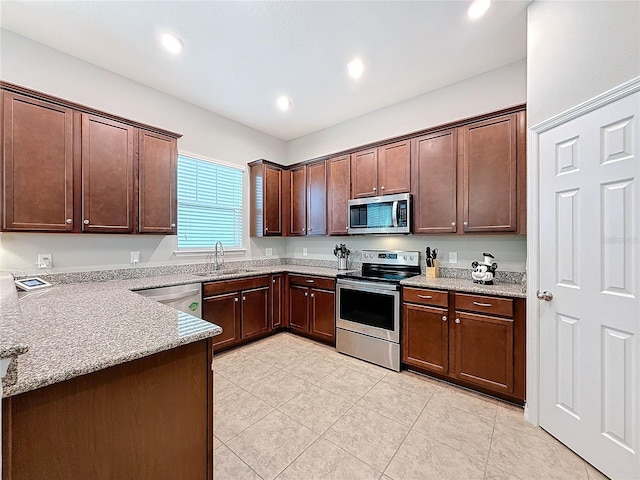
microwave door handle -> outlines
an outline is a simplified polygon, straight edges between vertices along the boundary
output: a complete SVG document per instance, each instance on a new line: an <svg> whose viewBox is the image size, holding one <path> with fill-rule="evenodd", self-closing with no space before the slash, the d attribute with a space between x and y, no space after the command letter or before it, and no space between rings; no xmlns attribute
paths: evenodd
<svg viewBox="0 0 640 480"><path fill-rule="evenodd" d="M392 212L392 217L393 227L398 227L398 203L400 203L396 200L397 201L393 201Z"/></svg>

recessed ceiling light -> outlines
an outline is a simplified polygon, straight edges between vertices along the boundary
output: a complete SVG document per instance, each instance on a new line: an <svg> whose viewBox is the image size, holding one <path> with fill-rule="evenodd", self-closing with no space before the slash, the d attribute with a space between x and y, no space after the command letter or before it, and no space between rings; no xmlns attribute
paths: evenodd
<svg viewBox="0 0 640 480"><path fill-rule="evenodd" d="M285 111L289 109L292 105L292 101L288 98L284 96L282 96L278 98L277 103L278 107L282 110Z"/></svg>
<svg viewBox="0 0 640 480"><path fill-rule="evenodd" d="M491 0L474 0L468 10L468 16L473 20L478 19L484 15L489 8L491 4Z"/></svg>
<svg viewBox="0 0 640 480"><path fill-rule="evenodd" d="M164 34L161 39L162 43L166 50L173 54L177 54L181 52L184 45L181 39L176 36L172 34Z"/></svg>
<svg viewBox="0 0 640 480"><path fill-rule="evenodd" d="M364 70L365 65L363 61L359 58L355 58L355 59L351 61L348 65L348 72L350 76L354 79L360 78Z"/></svg>

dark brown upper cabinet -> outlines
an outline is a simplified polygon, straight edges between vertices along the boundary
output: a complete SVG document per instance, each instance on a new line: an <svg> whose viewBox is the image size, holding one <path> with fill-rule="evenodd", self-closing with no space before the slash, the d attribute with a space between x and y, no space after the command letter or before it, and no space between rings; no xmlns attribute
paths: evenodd
<svg viewBox="0 0 640 480"><path fill-rule="evenodd" d="M351 170L352 198L359 198L382 195L404 193L409 192L411 188L410 173L410 140L406 140L370 149L365 150L351 154Z"/></svg>
<svg viewBox="0 0 640 480"><path fill-rule="evenodd" d="M326 235L326 162L323 161L294 168L289 171L290 179L290 228L288 234L292 236L311 235Z"/></svg>
<svg viewBox="0 0 640 480"><path fill-rule="evenodd" d="M271 236L283 236L283 230L283 168L260 161L249 163L250 171L250 236L254 237Z"/></svg>
<svg viewBox="0 0 640 480"><path fill-rule="evenodd" d="M133 229L133 211L134 153L135 129L128 125L93 115L82 114L82 232L108 232L131 233Z"/></svg>
<svg viewBox="0 0 640 480"><path fill-rule="evenodd" d="M177 167L177 142L175 138L140 129L139 136L138 198L139 207L138 212L139 217L138 224L140 233L177 234L177 203L176 199Z"/></svg>
<svg viewBox="0 0 640 480"><path fill-rule="evenodd" d="M348 201L350 197L350 159L349 155L339 157L327 160L327 235L347 235L348 225Z"/></svg>
<svg viewBox="0 0 640 480"><path fill-rule="evenodd" d="M421 234L448 233L455 233L457 228L457 132L454 128L414 138L412 142L412 166L414 222L414 233Z"/></svg>
<svg viewBox="0 0 640 480"><path fill-rule="evenodd" d="M120 118L80 105L1 81L3 103L2 184L2 231L92 232L107 233L176 233L176 189L177 141L179 135Z"/></svg>
<svg viewBox="0 0 640 480"><path fill-rule="evenodd" d="M466 233L475 232L516 232L518 219L517 203L517 115L514 113L467 125L459 128L459 147L458 152L461 164L461 189L459 215L462 219L462 231Z"/></svg>
<svg viewBox="0 0 640 480"><path fill-rule="evenodd" d="M3 146L2 165L3 217L2 228L6 231L50 231L71 232L74 227L74 184L73 109L5 91L3 95Z"/></svg>

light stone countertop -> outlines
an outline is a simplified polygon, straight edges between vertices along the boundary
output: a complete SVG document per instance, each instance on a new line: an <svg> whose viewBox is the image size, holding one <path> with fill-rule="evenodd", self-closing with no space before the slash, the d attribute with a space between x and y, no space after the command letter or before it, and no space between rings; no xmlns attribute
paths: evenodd
<svg viewBox="0 0 640 480"><path fill-rule="evenodd" d="M493 285L484 285L476 283L469 279L441 277L433 279L427 279L424 274L401 281L401 285L407 287L414 287L431 288L445 290L450 290L487 295L503 296L507 297L526 298L527 294L524 292L521 284L503 283L497 283Z"/></svg>
<svg viewBox="0 0 640 480"><path fill-rule="evenodd" d="M217 335L223 331L220 327L176 310L133 292L143 289L240 278L272 273L287 272L334 277L339 273L338 269L293 265L276 265L250 268L241 273L203 276L186 273L173 274L142 278L58 285L17 295L10 275L11 285L3 276L2 309L0 325L5 330L9 325L20 325L14 336L2 337L2 347L7 357L23 353L12 363L17 364L17 374L3 384L3 397L15 395L156 353ZM4 311L5 301L10 308Z"/></svg>

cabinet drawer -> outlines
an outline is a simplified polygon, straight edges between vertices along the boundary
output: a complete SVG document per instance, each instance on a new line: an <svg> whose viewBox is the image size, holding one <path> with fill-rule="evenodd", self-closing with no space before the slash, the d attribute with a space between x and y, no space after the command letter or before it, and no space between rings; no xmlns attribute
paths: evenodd
<svg viewBox="0 0 640 480"><path fill-rule="evenodd" d="M335 290L335 279L331 278L312 276L289 274L289 284L292 285L305 286L328 290Z"/></svg>
<svg viewBox="0 0 640 480"><path fill-rule="evenodd" d="M422 289L403 287L403 301L413 303L446 307L448 306L448 292L445 291Z"/></svg>
<svg viewBox="0 0 640 480"><path fill-rule="evenodd" d="M203 297L229 292L265 287L270 286L269 275L232 280L223 280L212 282L208 282L203 285Z"/></svg>
<svg viewBox="0 0 640 480"><path fill-rule="evenodd" d="M455 296L455 306L456 310L464 310L481 313L490 314L508 317L513 317L513 300L504 298L456 293Z"/></svg>

